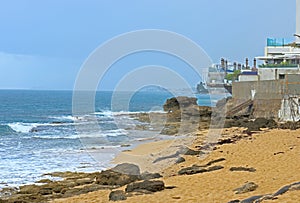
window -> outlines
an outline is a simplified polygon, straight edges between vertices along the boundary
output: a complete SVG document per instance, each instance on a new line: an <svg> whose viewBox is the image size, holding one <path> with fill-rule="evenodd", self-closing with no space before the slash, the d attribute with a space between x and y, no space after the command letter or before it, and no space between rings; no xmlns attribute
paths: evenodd
<svg viewBox="0 0 300 203"><path fill-rule="evenodd" d="M279 79L285 79L285 75L283 74L279 74Z"/></svg>

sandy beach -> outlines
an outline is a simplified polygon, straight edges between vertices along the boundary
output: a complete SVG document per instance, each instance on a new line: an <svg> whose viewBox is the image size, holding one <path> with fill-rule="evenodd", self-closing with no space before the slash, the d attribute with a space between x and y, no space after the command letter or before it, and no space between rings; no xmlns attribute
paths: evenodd
<svg viewBox="0 0 300 203"><path fill-rule="evenodd" d="M233 200L241 200L258 195L262 195L273 194L284 186L300 181L300 176L299 172L300 164L300 130L276 130L267 130L257 133L233 143L217 145L213 151L203 159L196 156L183 156L186 161L179 164L174 164L164 169L160 173L164 176L159 180L163 180L166 186L173 186L177 187L173 189L166 189L162 191L151 194L140 195L129 197L124 202L199 202L229 202ZM170 141L159 141L141 145L134 149L120 154L115 160L115 162L132 162L136 163L140 161L141 171L150 169L151 163L146 160L133 159L136 157L142 157L151 154L159 153L170 145ZM95 202L109 202L108 197L111 190L102 190L65 199L59 199L52 201L53 203L64 202L70 203ZM214 164L225 167L219 170L191 175L177 175L180 169L194 165L202 165L221 158L226 160ZM271 200L264 200L261 202L298 202L300 198L300 190L292 190L277 196ZM235 194L234 189L238 188L250 182L254 183L259 186L253 191L240 194ZM243 129L232 128L223 130L224 134L229 135L243 134ZM254 169L254 171L231 171L231 167L241 167ZM203 137L199 137L195 139L192 147L196 146L203 141ZM124 189L124 187L118 189Z"/></svg>

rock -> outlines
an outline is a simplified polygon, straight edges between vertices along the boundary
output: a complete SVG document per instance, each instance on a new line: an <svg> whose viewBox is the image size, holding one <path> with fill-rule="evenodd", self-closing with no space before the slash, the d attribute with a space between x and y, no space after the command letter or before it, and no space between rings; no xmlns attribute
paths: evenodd
<svg viewBox="0 0 300 203"><path fill-rule="evenodd" d="M253 182L248 182L250 183L247 183L241 187L239 188L234 189L236 195L237 194L241 194L253 191L257 189L258 185Z"/></svg>
<svg viewBox="0 0 300 203"><path fill-rule="evenodd" d="M160 157L154 160L152 163L156 163L163 160L172 158L176 158L180 153L178 150L176 153L166 156L162 157Z"/></svg>
<svg viewBox="0 0 300 203"><path fill-rule="evenodd" d="M243 200L239 203L255 203L253 202L263 197L263 195L259 195L257 196L253 196L249 198Z"/></svg>
<svg viewBox="0 0 300 203"><path fill-rule="evenodd" d="M187 107L193 105L197 105L197 98L187 97L180 96L175 98L175 97L168 99L167 100L163 106L164 111L168 111L166 112L173 110L180 109L180 107Z"/></svg>
<svg viewBox="0 0 300 203"><path fill-rule="evenodd" d="M39 190L39 194L44 195L49 195L53 193L52 190L52 188L46 187L47 188L42 188Z"/></svg>
<svg viewBox="0 0 300 203"><path fill-rule="evenodd" d="M39 186L35 185L26 185L24 186L20 186L20 191L17 193L22 194L37 194L40 188Z"/></svg>
<svg viewBox="0 0 300 203"><path fill-rule="evenodd" d="M222 166L211 166L213 167L209 167L207 170L207 172L209 172L219 170L225 168Z"/></svg>
<svg viewBox="0 0 300 203"><path fill-rule="evenodd" d="M281 188L275 193L274 192L273 196L277 196L281 195L285 193L290 189L291 185L286 185L288 186L285 186Z"/></svg>
<svg viewBox="0 0 300 203"><path fill-rule="evenodd" d="M207 163L206 165L209 166L215 163L221 162L227 160L224 158L218 158L220 159L213 160Z"/></svg>
<svg viewBox="0 0 300 203"><path fill-rule="evenodd" d="M180 175L185 175L183 174L190 175L200 173L208 172L206 171L208 170L204 167L195 166L191 166L191 167L184 168L178 171L179 176Z"/></svg>
<svg viewBox="0 0 300 203"><path fill-rule="evenodd" d="M125 190L127 192L132 192L142 190L146 190L151 192L155 192L159 191L164 190L165 186L163 181L152 181L146 180L142 182L137 182L128 184Z"/></svg>
<svg viewBox="0 0 300 203"><path fill-rule="evenodd" d="M146 172L141 174L141 179L143 180L147 180L154 179L162 177L159 173L150 173Z"/></svg>
<svg viewBox="0 0 300 203"><path fill-rule="evenodd" d="M94 181L92 179L88 178L81 178L83 179L78 179L75 181L77 185L83 185L90 184Z"/></svg>
<svg viewBox="0 0 300 203"><path fill-rule="evenodd" d="M113 170L107 170L100 173L100 174L96 176L96 184L104 185L108 185L112 186L115 185L122 186L135 181L138 180L139 180L139 176L135 175L131 175L117 172Z"/></svg>
<svg viewBox="0 0 300 203"><path fill-rule="evenodd" d="M300 190L300 182L292 184L290 190Z"/></svg>
<svg viewBox="0 0 300 203"><path fill-rule="evenodd" d="M252 172L256 172L256 169L251 167L252 168L242 167L232 167L228 170L233 171L241 171Z"/></svg>
<svg viewBox="0 0 300 203"><path fill-rule="evenodd" d="M37 183L49 183L54 182L52 180L48 179L42 179L36 182Z"/></svg>
<svg viewBox="0 0 300 203"><path fill-rule="evenodd" d="M177 164L185 162L185 158L181 157L179 157L176 161L175 163Z"/></svg>
<svg viewBox="0 0 300 203"><path fill-rule="evenodd" d="M134 175L136 176L140 175L140 170L138 166L134 164L126 163L121 163L123 164L119 164L113 168L111 170L124 174L130 175Z"/></svg>
<svg viewBox="0 0 300 203"><path fill-rule="evenodd" d="M0 191L0 197L8 197L12 195L17 193L18 189L14 187L8 187L6 188L2 188Z"/></svg>
<svg viewBox="0 0 300 203"><path fill-rule="evenodd" d="M130 147L132 145L128 144L122 144L121 147Z"/></svg>
<svg viewBox="0 0 300 203"><path fill-rule="evenodd" d="M112 191L109 195L109 200L112 201L119 201L126 200L127 198L125 192L121 190L115 190L117 191Z"/></svg>
<svg viewBox="0 0 300 203"><path fill-rule="evenodd" d="M201 151L191 150L193 149L187 148L184 154L185 155L195 156L196 155L200 155Z"/></svg>
<svg viewBox="0 0 300 203"><path fill-rule="evenodd" d="M240 200L233 200L229 202L227 203L240 203Z"/></svg>
<svg viewBox="0 0 300 203"><path fill-rule="evenodd" d="M217 144L221 145L225 144L229 144L234 142L235 141L230 138L225 138L227 139L222 139L217 142Z"/></svg>

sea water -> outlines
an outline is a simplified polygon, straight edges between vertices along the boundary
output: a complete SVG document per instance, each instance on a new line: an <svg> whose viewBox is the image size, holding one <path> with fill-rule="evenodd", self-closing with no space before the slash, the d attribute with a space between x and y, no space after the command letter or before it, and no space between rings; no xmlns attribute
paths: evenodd
<svg viewBox="0 0 300 203"><path fill-rule="evenodd" d="M99 171L111 166L110 163L119 150L123 150L120 145L129 143L132 145L134 141L146 138L151 135L146 132L138 131L134 131L134 126L140 124L137 120L133 119L130 114L138 112L149 112L155 107L160 107L157 111L162 111L162 107L167 98L173 97L170 93L165 91L142 91L134 94L130 101L129 105L128 112L124 112L121 108L117 111L111 111L111 100L113 92L97 92L95 99L95 112L89 115L85 115L79 118L72 115L72 91L41 91L19 90L0 90L0 188L11 186L18 186L24 184L32 183L42 178L42 174L58 171L81 171L86 172ZM221 97L208 95L198 95L198 103L202 105L211 106ZM89 117L96 118L99 128L89 124ZM98 152L96 159L92 152L102 150L100 154ZM84 126L79 134L76 126ZM118 123L116 126L116 119Z"/></svg>

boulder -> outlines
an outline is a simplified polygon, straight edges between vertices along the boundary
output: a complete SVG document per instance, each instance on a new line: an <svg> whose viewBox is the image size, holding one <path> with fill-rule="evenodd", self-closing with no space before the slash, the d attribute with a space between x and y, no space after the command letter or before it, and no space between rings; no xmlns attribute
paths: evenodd
<svg viewBox="0 0 300 203"><path fill-rule="evenodd" d="M182 107L188 107L192 105L198 106L197 105L197 98L187 97L181 96L175 98L175 97L168 99L167 100L163 106L164 111L169 111L179 109Z"/></svg>
<svg viewBox="0 0 300 203"><path fill-rule="evenodd" d="M126 200L127 198L125 192L121 190L115 190L117 191L112 191L109 195L109 200L112 201L119 201Z"/></svg>
<svg viewBox="0 0 300 203"><path fill-rule="evenodd" d="M113 170L107 170L100 173L100 174L96 176L96 184L104 185L108 185L113 186L113 185L122 186L135 181L138 180L139 180L139 176L135 175L130 175L122 173L117 172Z"/></svg>
<svg viewBox="0 0 300 203"><path fill-rule="evenodd" d="M142 190L146 190L151 192L155 192L160 191L165 189L165 186L163 181L152 181L146 180L142 182L137 182L128 184L125 190L127 192L133 192Z"/></svg>
<svg viewBox="0 0 300 203"><path fill-rule="evenodd" d="M118 165L111 169L112 170L116 172L123 173L121 174L134 175L136 176L140 175L140 169L137 165L128 163L121 163L123 164L118 164Z"/></svg>

